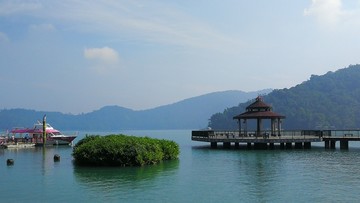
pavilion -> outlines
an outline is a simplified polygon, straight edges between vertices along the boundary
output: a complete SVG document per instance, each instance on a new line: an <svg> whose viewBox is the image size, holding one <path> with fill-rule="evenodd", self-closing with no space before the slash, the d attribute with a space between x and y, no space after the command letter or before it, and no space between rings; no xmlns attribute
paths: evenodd
<svg viewBox="0 0 360 203"><path fill-rule="evenodd" d="M269 136L268 132L263 131L263 127L262 124L264 119L270 119L271 121L271 136L281 136L281 119L285 119L285 116L279 114L272 111L272 107L264 102L262 98L259 95L254 102L247 107L246 108L246 112L245 112L233 117L233 119L237 119L238 120L239 128L239 134L240 136L244 136L246 137L251 135L252 134L248 134L247 125L247 120L251 119L255 119L257 120L257 124L256 131L254 135L254 136L259 137L263 137L265 138ZM242 133L241 124L243 120L244 128Z"/></svg>

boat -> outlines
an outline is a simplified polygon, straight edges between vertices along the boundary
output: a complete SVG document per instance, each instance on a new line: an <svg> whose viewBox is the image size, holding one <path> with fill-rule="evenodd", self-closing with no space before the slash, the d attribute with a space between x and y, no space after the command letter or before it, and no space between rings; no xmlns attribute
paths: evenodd
<svg viewBox="0 0 360 203"><path fill-rule="evenodd" d="M28 144L43 145L43 123L39 121L35 123L33 128L14 128L10 131L7 134L6 144L10 143L19 145L17 144L19 143L24 144ZM65 135L58 130L54 128L48 123L46 123L46 140L45 144L48 145L72 145L73 140L77 137L76 133L72 135Z"/></svg>

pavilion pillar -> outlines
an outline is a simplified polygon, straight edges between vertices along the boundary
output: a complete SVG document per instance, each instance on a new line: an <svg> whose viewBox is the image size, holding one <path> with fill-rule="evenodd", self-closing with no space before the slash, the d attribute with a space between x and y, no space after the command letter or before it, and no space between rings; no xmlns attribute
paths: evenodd
<svg viewBox="0 0 360 203"><path fill-rule="evenodd" d="M258 118L257 121L257 129L256 136L259 137L261 136L262 123L262 119L260 118Z"/></svg>
<svg viewBox="0 0 360 203"><path fill-rule="evenodd" d="M278 123L277 121L278 129L278 136L281 136L281 121L279 117L278 119Z"/></svg>
<svg viewBox="0 0 360 203"><path fill-rule="evenodd" d="M271 119L271 136L274 136L275 134L275 127L276 129L275 124L275 119Z"/></svg>
<svg viewBox="0 0 360 203"><path fill-rule="evenodd" d="M241 137L241 119L239 117L238 121L239 125L239 137Z"/></svg>
<svg viewBox="0 0 360 203"><path fill-rule="evenodd" d="M244 119L243 124L244 122L244 136L248 137L246 136L248 136L247 129L247 119Z"/></svg>

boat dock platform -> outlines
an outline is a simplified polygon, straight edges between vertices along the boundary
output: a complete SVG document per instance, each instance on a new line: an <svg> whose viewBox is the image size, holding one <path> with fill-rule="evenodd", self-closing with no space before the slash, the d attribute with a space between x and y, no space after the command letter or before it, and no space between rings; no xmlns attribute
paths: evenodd
<svg viewBox="0 0 360 203"><path fill-rule="evenodd" d="M1 144L0 147L0 148L9 149L14 149L29 148L34 148L35 146L35 144L33 143L3 143L5 144Z"/></svg>
<svg viewBox="0 0 360 203"><path fill-rule="evenodd" d="M281 149L288 149L292 148L301 149L310 149L313 142L324 142L324 147L328 149L335 149L336 143L338 140L340 143L340 149L349 149L349 141L360 141L360 130L295 130L283 131L279 134L271 134L271 131L253 132L245 132L239 133L239 131L225 131L203 130L199 130L195 131L192 131L192 141L209 142L212 148L216 148L219 143L223 143L223 148L230 148L233 142L236 148L240 147L240 143L246 143L247 148L262 149L274 149L275 145L279 145Z"/></svg>

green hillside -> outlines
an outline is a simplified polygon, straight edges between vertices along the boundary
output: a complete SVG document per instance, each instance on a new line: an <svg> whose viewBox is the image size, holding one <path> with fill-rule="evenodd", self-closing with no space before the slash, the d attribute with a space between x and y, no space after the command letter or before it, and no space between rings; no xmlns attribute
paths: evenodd
<svg viewBox="0 0 360 203"><path fill-rule="evenodd" d="M263 97L265 102L272 105L274 111L286 116L283 126L287 130L296 129L356 129L360 128L360 65L350 65L349 67L333 72L329 72L320 76L312 75L309 80L289 89L283 89L275 90L269 94ZM237 122L231 118L245 111L246 106L250 104L250 101L231 108L225 109L223 113L218 113L211 116L209 126L214 129L237 129Z"/></svg>

